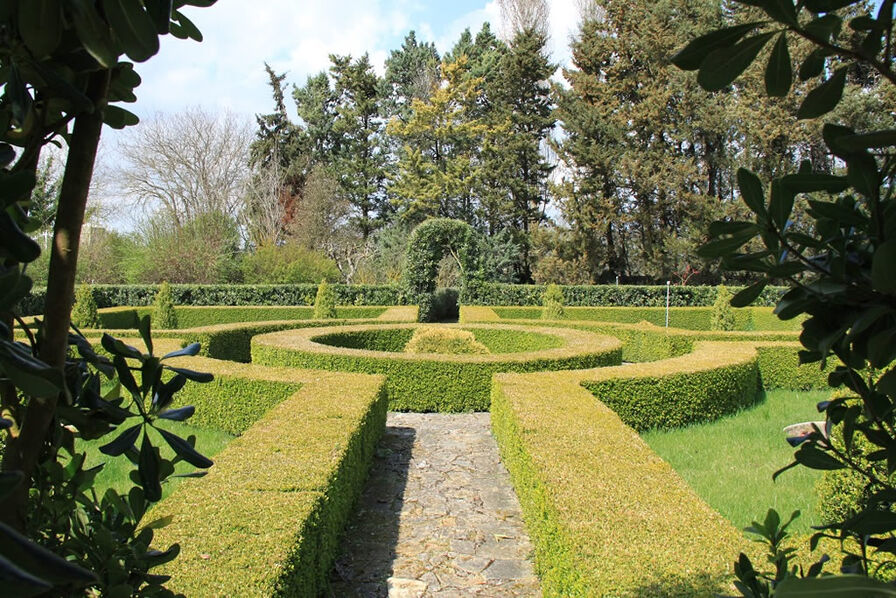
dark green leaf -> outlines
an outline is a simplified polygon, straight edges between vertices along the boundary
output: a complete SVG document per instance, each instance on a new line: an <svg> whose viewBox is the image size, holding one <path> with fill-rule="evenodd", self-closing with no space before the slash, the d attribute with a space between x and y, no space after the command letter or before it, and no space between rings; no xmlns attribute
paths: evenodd
<svg viewBox="0 0 896 598"><path fill-rule="evenodd" d="M889 371L879 378L875 386L877 390L885 394L891 398L896 399L896 369L890 369Z"/></svg>
<svg viewBox="0 0 896 598"><path fill-rule="evenodd" d="M894 275L896 264L896 239L890 239L879 246L874 254L872 265L872 285L874 289L884 293L892 294L896 292L896 275Z"/></svg>
<svg viewBox="0 0 896 598"><path fill-rule="evenodd" d="M29 263L35 260L39 257L41 252L40 245L26 234L22 230L9 213L9 210L0 210L0 239L4 239L2 247L14 261L21 263Z"/></svg>
<svg viewBox="0 0 896 598"><path fill-rule="evenodd" d="M111 442L100 447L100 451L105 454L111 456L119 456L123 454L128 450L134 446L142 428L142 423L129 428L121 433L116 439Z"/></svg>
<svg viewBox="0 0 896 598"><path fill-rule="evenodd" d="M174 394L181 390L185 385L187 380L185 376L178 374L172 378L169 382L159 385L158 389L152 401L153 409L157 411L166 408L172 403Z"/></svg>
<svg viewBox="0 0 896 598"><path fill-rule="evenodd" d="M112 105L107 105L103 111L103 120L105 124L114 129L119 130L126 128L128 126L134 126L139 124L139 117L127 110L118 106Z"/></svg>
<svg viewBox="0 0 896 598"><path fill-rule="evenodd" d="M701 64L698 75L698 82L706 91L718 91L728 86L754 61L758 54L775 33L769 32L744 39L733 46L721 48L711 52Z"/></svg>
<svg viewBox="0 0 896 598"><path fill-rule="evenodd" d="M186 406L179 408L166 411L159 414L158 418L176 421L184 421L190 418L195 412L195 406Z"/></svg>
<svg viewBox="0 0 896 598"><path fill-rule="evenodd" d="M850 135L846 135L837 139L837 144L838 150L845 152L859 152L873 148L885 148L896 145L896 129L891 129L887 130L882 130L864 134Z"/></svg>
<svg viewBox="0 0 896 598"><path fill-rule="evenodd" d="M171 358L185 356L194 356L198 354L201 347L200 343L196 342L198 343L193 343L184 348L167 354L162 357L162 361Z"/></svg>
<svg viewBox="0 0 896 598"><path fill-rule="evenodd" d="M875 198L879 196L881 179L875 159L867 152L860 152L846 157L847 165L847 178L850 184L862 195L869 198Z"/></svg>
<svg viewBox="0 0 896 598"><path fill-rule="evenodd" d="M805 0L805 7L810 11L816 14L831 12L857 3L861 0Z"/></svg>
<svg viewBox="0 0 896 598"><path fill-rule="evenodd" d="M91 0L72 0L69 4L70 12L77 36L89 54L104 68L112 68L116 65L120 51L113 41L109 26L102 18L98 12L95 3Z"/></svg>
<svg viewBox="0 0 896 598"><path fill-rule="evenodd" d="M19 343L2 340L0 344L0 370L11 380L14 385L28 395L33 397L46 398L55 396L62 392L65 386L62 372L35 358L27 347Z"/></svg>
<svg viewBox="0 0 896 598"><path fill-rule="evenodd" d="M119 340L112 337L108 334L104 333L101 339L102 346L112 355L143 360L143 354L135 348L126 344Z"/></svg>
<svg viewBox="0 0 896 598"><path fill-rule="evenodd" d="M0 143L0 168L4 168L10 165L14 161L16 157L16 153L12 146L6 143ZM27 174L23 172L19 174Z"/></svg>
<svg viewBox="0 0 896 598"><path fill-rule="evenodd" d="M811 469L822 470L836 470L845 468L844 464L834 457L810 444L804 444L794 455L796 461L801 464Z"/></svg>
<svg viewBox="0 0 896 598"><path fill-rule="evenodd" d="M24 480L24 475L19 471L10 471L6 472L0 472L0 500L4 499L7 496Z"/></svg>
<svg viewBox="0 0 896 598"><path fill-rule="evenodd" d="M138 327L141 337L145 344L150 355L153 353L153 345L151 335L151 316L148 314L138 319Z"/></svg>
<svg viewBox="0 0 896 598"><path fill-rule="evenodd" d="M172 0L145 0L145 4L148 12L159 35L167 34L169 31L173 8L173 4Z"/></svg>
<svg viewBox="0 0 896 598"><path fill-rule="evenodd" d="M156 502L160 500L162 495L162 490L159 478L160 460L157 450L151 444L146 433L144 434L138 459L138 475L147 501L152 502Z"/></svg>
<svg viewBox="0 0 896 598"><path fill-rule="evenodd" d="M61 6L59 0L19 0L19 9L18 16L19 30L23 40L28 48L36 58L41 58L50 54L55 50L61 39L63 26Z"/></svg>
<svg viewBox="0 0 896 598"><path fill-rule="evenodd" d="M202 34L192 21L178 11L175 13L174 17L177 22L178 23L182 33L188 38L195 40L193 41L201 42L203 38Z"/></svg>
<svg viewBox="0 0 896 598"><path fill-rule="evenodd" d="M159 39L153 22L140 3L124 0L103 0L102 5L107 19L117 38L121 41L125 53L134 61L141 62L147 60L159 51Z"/></svg>
<svg viewBox="0 0 896 598"><path fill-rule="evenodd" d="M740 291L733 296L730 303L734 307L744 307L752 303L762 292L768 284L768 280L764 278L759 281Z"/></svg>
<svg viewBox="0 0 896 598"><path fill-rule="evenodd" d="M775 226L780 230L784 230L791 215L794 203L795 197L793 190L789 186L785 185L781 179L775 179L772 183L768 212Z"/></svg>
<svg viewBox="0 0 896 598"><path fill-rule="evenodd" d="M839 33L842 27L842 19L838 16L834 14L827 14L824 16L813 20L806 24L803 29L812 36L827 42L834 36Z"/></svg>
<svg viewBox="0 0 896 598"><path fill-rule="evenodd" d="M748 34L764 23L754 22L717 30L699 37L690 42L687 46L672 57L672 62L679 68L686 71L698 69L703 61L710 52L717 49L732 46Z"/></svg>
<svg viewBox="0 0 896 598"><path fill-rule="evenodd" d="M821 173L806 173L802 174L796 174L786 175L780 179L782 184L794 192L799 193L808 193L821 191L831 193L839 193L845 190L849 187L849 183L845 177Z"/></svg>
<svg viewBox="0 0 896 598"><path fill-rule="evenodd" d="M821 75L824 70L825 60L828 54L825 50L818 50L811 52L801 64L798 74L800 81L806 81L817 76Z"/></svg>
<svg viewBox="0 0 896 598"><path fill-rule="evenodd" d="M201 469L207 469L213 465L212 461L198 452L185 440L159 427L158 431L176 454L189 463Z"/></svg>
<svg viewBox="0 0 896 598"><path fill-rule="evenodd" d="M887 329L872 335L868 341L868 360L872 367L880 369L885 367L891 363L896 357L896 330L892 329Z"/></svg>
<svg viewBox="0 0 896 598"><path fill-rule="evenodd" d="M747 206L757 215L766 215L764 192L761 182L757 176L745 168L739 168L737 172L738 187L742 198Z"/></svg>
<svg viewBox="0 0 896 598"><path fill-rule="evenodd" d="M837 203L811 200L809 200L810 209L808 211L815 219L826 218L836 221L841 224L850 225L865 225L868 221L868 217L860 212Z"/></svg>
<svg viewBox="0 0 896 598"><path fill-rule="evenodd" d="M793 73L790 54L788 50L786 34L781 33L772 50L765 73L765 79L766 91L769 96L778 97L786 96L790 90L793 77Z"/></svg>
<svg viewBox="0 0 896 598"><path fill-rule="evenodd" d="M805 119L816 118L825 114L834 109L841 99L846 80L847 68L842 67L837 69L828 80L809 92L799 108L797 115L798 119Z"/></svg>
<svg viewBox="0 0 896 598"><path fill-rule="evenodd" d="M168 369L172 371L185 376L189 380L202 383L211 382L214 378L212 374L208 373L196 372L191 370L169 366L164 366Z"/></svg>
<svg viewBox="0 0 896 598"><path fill-rule="evenodd" d="M60 584L76 584L80 587L96 581L96 576L92 573L75 564L68 561L43 547L36 544L4 523L0 523L0 553L10 559L14 565L43 580Z"/></svg>

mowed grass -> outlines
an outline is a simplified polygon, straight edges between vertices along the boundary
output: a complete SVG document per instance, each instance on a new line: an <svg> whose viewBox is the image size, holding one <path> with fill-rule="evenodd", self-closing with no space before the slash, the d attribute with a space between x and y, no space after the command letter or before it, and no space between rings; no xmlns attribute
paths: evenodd
<svg viewBox="0 0 896 598"><path fill-rule="evenodd" d="M739 528L744 528L755 520L762 521L769 507L773 507L786 519L795 510L801 510L801 515L789 529L793 532L809 532L811 524L817 524L815 484L821 473L801 466L791 469L772 481L772 474L792 461L793 450L786 441L782 428L793 423L823 419L816 409L815 404L830 397L828 391L801 392L776 390L768 392L763 401L752 408L714 422L675 430L643 433L644 440L677 471L704 500Z"/></svg>
<svg viewBox="0 0 896 598"><path fill-rule="evenodd" d="M114 488L120 493L125 493L135 484L130 480L129 473L137 468L126 456L110 457L100 452L99 448L117 437L117 431L101 439L90 441L79 441L77 449L87 452L86 468L105 463L103 470L97 475L95 487L97 495L101 497L108 488ZM215 455L223 449L235 436L223 431L213 428L194 427L184 423L158 419L156 425L185 439L192 435L196 436L196 448L200 453L213 460ZM174 457L174 452L156 431L150 431L150 438L155 446L159 447L163 457L170 459ZM185 478L171 478L162 485L164 499ZM198 471L195 467L185 462L180 462L175 465L175 474L184 474ZM122 431L133 424L125 424ZM141 446L138 439L137 447Z"/></svg>

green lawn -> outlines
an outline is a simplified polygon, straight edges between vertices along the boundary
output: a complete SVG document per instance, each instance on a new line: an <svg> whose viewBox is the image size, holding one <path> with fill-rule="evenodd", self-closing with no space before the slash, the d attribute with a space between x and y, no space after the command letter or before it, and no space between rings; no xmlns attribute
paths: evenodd
<svg viewBox="0 0 896 598"><path fill-rule="evenodd" d="M643 438L654 450L672 465L701 497L739 528L747 527L753 520L762 518L769 507L774 507L785 518L798 508L802 514L790 529L795 532L808 532L815 519L816 502L814 485L821 473L800 466L781 475L775 483L771 480L773 472L792 461L793 449L786 443L782 428L792 423L821 419L814 405L830 396L828 391L801 392L791 391L770 391L764 401L750 409L714 422L676 430L644 433Z"/></svg>
<svg viewBox="0 0 896 598"><path fill-rule="evenodd" d="M135 467L126 456L110 457L101 453L98 448L114 439L116 435L109 435L105 438L93 441L80 441L77 448L87 452L86 468L102 463L107 463L97 477L95 489L99 497L109 488L114 488L121 493L126 493L133 485L128 476ZM158 419L157 426L185 438L192 434L197 437L196 446L199 452L212 459L236 436L217 429L190 426L184 423ZM150 437L155 446L159 446L163 456L170 459L175 455L159 434L151 432ZM163 497L167 496L184 478L173 478L163 484ZM196 467L181 461L175 468L176 473L182 474L196 471Z"/></svg>

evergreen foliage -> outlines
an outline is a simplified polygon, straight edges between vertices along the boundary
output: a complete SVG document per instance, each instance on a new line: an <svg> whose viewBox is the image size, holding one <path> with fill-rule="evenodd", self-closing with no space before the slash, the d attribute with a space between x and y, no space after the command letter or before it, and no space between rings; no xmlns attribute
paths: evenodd
<svg viewBox="0 0 896 598"><path fill-rule="evenodd" d="M336 300L335 293L324 278L318 286L314 304L314 319L332 319L336 318Z"/></svg>
<svg viewBox="0 0 896 598"><path fill-rule="evenodd" d="M92 288L88 285L77 285L75 295L75 302L72 308L72 323L80 328L99 328L100 323L97 304L94 297Z"/></svg>
<svg viewBox="0 0 896 598"><path fill-rule="evenodd" d="M178 328L178 318L174 303L171 287L167 282L163 282L160 286L154 302L153 309L154 320L156 328L165 329L174 329Z"/></svg>
<svg viewBox="0 0 896 598"><path fill-rule="evenodd" d="M413 335L405 347L405 351L409 353L465 354L489 354L487 347L476 340L473 332L454 328L435 328L419 328L415 330Z"/></svg>
<svg viewBox="0 0 896 598"><path fill-rule="evenodd" d="M557 284L549 284L545 289L542 299L542 307L541 318L545 320L558 320L563 318L565 314L564 305L564 298L562 289Z"/></svg>
<svg viewBox="0 0 896 598"><path fill-rule="evenodd" d="M736 329L736 317L733 309L730 303L732 295L725 285L718 286L718 293L712 307L711 326L711 330L730 331Z"/></svg>

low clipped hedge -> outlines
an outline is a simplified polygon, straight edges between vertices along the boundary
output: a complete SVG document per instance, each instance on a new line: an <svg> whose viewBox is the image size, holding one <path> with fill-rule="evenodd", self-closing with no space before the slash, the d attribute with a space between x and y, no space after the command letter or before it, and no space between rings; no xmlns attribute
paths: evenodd
<svg viewBox="0 0 896 598"><path fill-rule="evenodd" d="M633 307L656 306L665 306L667 286L629 285L559 285L563 293L565 306L626 306ZM464 303L470 305L507 306L540 306L546 285L525 285L489 283L472 286L464 296ZM671 305L676 307L687 306L712 306L717 294L717 286L684 286L676 285L669 288ZM783 287L767 287L756 301L756 305L773 306L787 289ZM729 287L733 293L741 289L735 287Z"/></svg>
<svg viewBox="0 0 896 598"><path fill-rule="evenodd" d="M659 326L665 326L666 311L664 307L571 307L566 309L566 320L589 320L619 323L634 323L646 321ZM769 307L748 307L733 310L735 317L735 329L743 331L762 330L772 330L776 331L799 330L800 320L781 321L777 318ZM669 310L670 327L690 330L711 331L712 307L676 307ZM537 319L541 317L541 308L533 307L493 307L494 312L502 319L512 320L521 319Z"/></svg>
<svg viewBox="0 0 896 598"><path fill-rule="evenodd" d="M821 390L830 388L827 382L828 376L835 369L837 360L832 358L828 362L825 368L821 368L819 363L800 364L798 354L803 347L797 343L785 345L777 344L761 345L757 346L759 368L761 373L763 387L767 389L782 388L796 390L809 390L816 389Z"/></svg>
<svg viewBox="0 0 896 598"><path fill-rule="evenodd" d="M314 308L306 306L176 306L175 310L179 329L188 329L198 327L231 323L297 320L310 320L314 318ZM101 327L108 329L120 329L137 328L138 319L148 314L154 315L153 307L118 307L104 309L99 312ZM383 306L364 306L356 307L337 307L337 317L341 319L376 319L388 309Z"/></svg>
<svg viewBox="0 0 896 598"><path fill-rule="evenodd" d="M184 362L192 367L230 376L240 375L302 385L300 390L268 412L217 456L207 476L184 485L153 509L153 516L171 517L174 523L157 531L159 545L182 544L180 557L162 567L161 573L173 576L167 587L186 596L316 597L324 591L338 549L340 536L364 483L375 446L385 426L386 401L381 378L354 374L336 374L265 368L195 358Z"/></svg>
<svg viewBox="0 0 896 598"><path fill-rule="evenodd" d="M253 305L282 306L313 305L318 284L278 285L171 285L173 300L176 305L215 306L240 306ZM397 285L355 285L331 284L338 305L374 306L407 304L405 291ZM151 306L158 292L159 285L96 285L91 288L98 307L141 306ZM44 313L45 288L35 288L18 306L19 315L36 315Z"/></svg>
<svg viewBox="0 0 896 598"><path fill-rule="evenodd" d="M748 344L727 344L703 342L695 346L695 351L681 357L620 368L608 368L594 372L582 383L594 396L615 411L625 423L638 431L681 427L694 423L712 420L737 411L754 403L759 397L760 383L756 350Z"/></svg>
<svg viewBox="0 0 896 598"><path fill-rule="evenodd" d="M579 383L580 372L549 372L532 374L497 374L492 393L492 428L522 506L526 526L535 547L535 564L545 597L650 596L710 596L729 589L731 563L750 543L742 534L697 496L672 468L658 456L610 408L595 400Z"/></svg>
<svg viewBox="0 0 896 598"><path fill-rule="evenodd" d="M503 371L528 371L587 368L618 364L621 359L621 342L616 339L583 331L513 327L494 327L499 329L538 333L563 338L564 346L546 350L486 355L431 355L369 350L332 346L336 339L345 343L345 335L375 335L381 339L391 331L395 338L391 345L392 351L406 343L416 326L406 325L377 326L355 326L337 330L326 328L292 330L257 336L252 341L252 361L259 364L386 374L390 409L399 411L440 412L488 411L492 374ZM461 325L475 333L487 325ZM314 341L321 336L328 344Z"/></svg>

